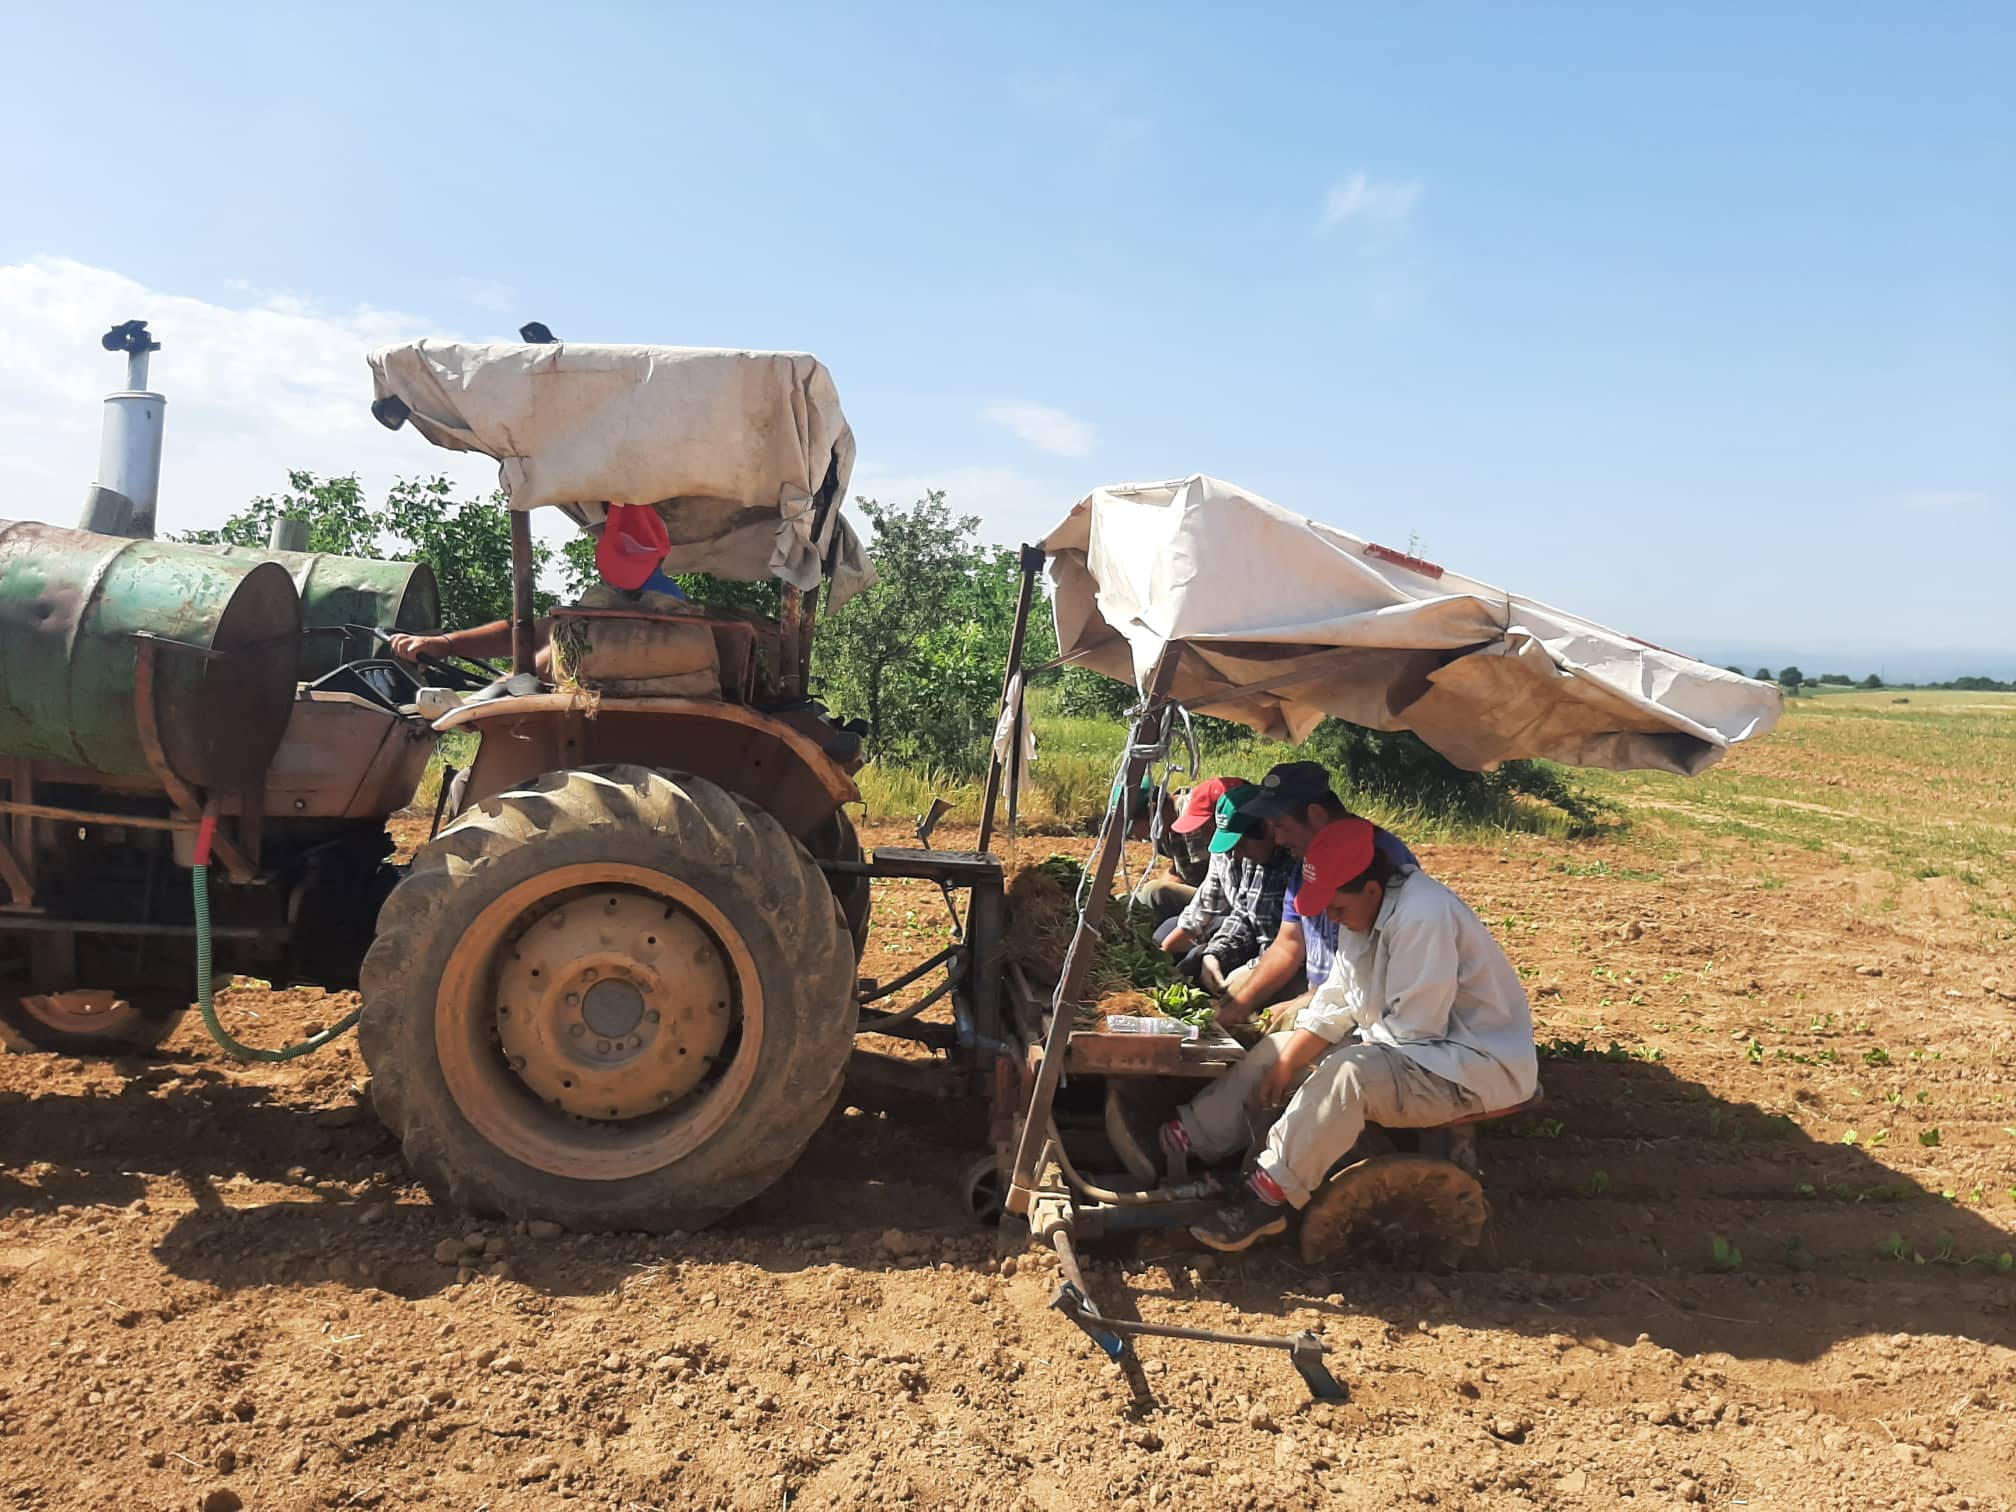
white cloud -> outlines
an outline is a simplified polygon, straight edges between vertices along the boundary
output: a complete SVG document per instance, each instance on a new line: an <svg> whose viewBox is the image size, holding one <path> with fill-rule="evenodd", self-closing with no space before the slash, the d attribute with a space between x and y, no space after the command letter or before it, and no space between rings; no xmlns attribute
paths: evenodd
<svg viewBox="0 0 2016 1512"><path fill-rule="evenodd" d="M1414 180L1382 180L1374 178L1361 170L1332 185L1326 197L1317 229L1319 235L1326 235L1339 227L1353 222L1390 233L1405 230L1424 192L1423 184Z"/></svg>
<svg viewBox="0 0 2016 1512"><path fill-rule="evenodd" d="M0 268L0 458L0 514L74 526L96 466L102 397L122 384L124 358L103 352L98 339L114 322L144 318L163 349L153 356L149 382L168 399L158 526L163 534L219 524L254 496L283 489L290 468L326 474L358 473L373 497L398 476L444 474L474 492L495 486L494 462L430 446L409 428L390 433L370 417L371 382L364 353L376 345L446 332L424 317L368 307L329 311L299 297L245 289L246 304L234 307L148 288L116 272L49 257Z"/></svg>
<svg viewBox="0 0 2016 1512"><path fill-rule="evenodd" d="M1004 466L958 465L925 474L873 461L858 462L850 487L850 495L891 503L909 504L932 490L943 490L949 507L955 512L980 516L979 538L999 546L1034 541L1062 519L1084 490L1071 491ZM857 529L868 529L856 514Z"/></svg>
<svg viewBox="0 0 2016 1512"><path fill-rule="evenodd" d="M982 414L985 419L1008 429L1028 444L1059 456L1082 457L1089 455L1096 441L1096 430L1091 424L1053 406L1029 402L1000 402L988 406Z"/></svg>

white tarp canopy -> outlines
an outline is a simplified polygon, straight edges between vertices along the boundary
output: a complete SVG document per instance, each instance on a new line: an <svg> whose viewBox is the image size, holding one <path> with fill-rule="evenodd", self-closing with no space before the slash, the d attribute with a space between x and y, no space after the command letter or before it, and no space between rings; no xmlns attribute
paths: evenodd
<svg viewBox="0 0 2016 1512"><path fill-rule="evenodd" d="M830 567L829 609L873 581L873 568L841 511L855 458L855 443L827 368L810 354L584 343L472 344L424 340L377 349L368 355L378 398L397 396L417 431L438 446L496 457L504 492L515 510L559 504L585 526L600 525L606 504L653 504L667 525L672 544L666 571L702 571L745 582L775 577L802 590L816 587Z"/></svg>
<svg viewBox="0 0 2016 1512"><path fill-rule="evenodd" d="M1176 481L1100 488L1084 498L1042 543L1051 558L1061 655L1143 688L1165 647L1176 647L1179 662L1169 695L1194 710L1242 722L1271 737L1300 741L1327 715L1380 730L1411 730L1458 766L1485 770L1507 760L1542 757L1578 766L1697 774L1718 760L1732 743L1768 732L1782 712L1778 690L1310 520L1218 479L1197 475Z"/></svg>

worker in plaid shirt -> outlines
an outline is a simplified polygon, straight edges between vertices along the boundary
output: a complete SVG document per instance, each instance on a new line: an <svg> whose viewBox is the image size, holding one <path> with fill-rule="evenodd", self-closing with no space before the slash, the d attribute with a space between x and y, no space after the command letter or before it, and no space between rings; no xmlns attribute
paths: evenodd
<svg viewBox="0 0 2016 1512"><path fill-rule="evenodd" d="M1274 938L1282 920L1286 887L1296 871L1293 857L1269 838L1262 824L1245 822L1238 813L1241 804L1261 795L1258 786L1226 784L1216 797L1209 870L1197 893L1180 914L1156 931L1159 944L1181 959L1180 972L1215 992L1222 990L1226 975L1258 954L1261 948Z"/></svg>

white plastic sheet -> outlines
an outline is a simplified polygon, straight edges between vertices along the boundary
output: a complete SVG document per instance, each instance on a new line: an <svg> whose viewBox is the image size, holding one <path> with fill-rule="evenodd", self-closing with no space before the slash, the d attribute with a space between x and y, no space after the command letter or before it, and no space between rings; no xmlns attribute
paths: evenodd
<svg viewBox="0 0 2016 1512"><path fill-rule="evenodd" d="M855 442L826 367L808 354L598 344L465 344L424 340L375 350L369 356L378 398L394 394L407 406L413 427L435 445L498 458L501 483L513 509L560 505L584 525L600 525L606 503L655 505L673 540L667 571L703 571L746 582L774 577L803 590L816 586L831 559L830 608L873 581L873 569L841 511L855 458Z"/></svg>
<svg viewBox="0 0 2016 1512"><path fill-rule="evenodd" d="M1540 757L1585 767L1700 773L1737 742L1768 732L1782 712L1778 690L1298 515L1221 480L1195 475L1170 482L1103 487L1086 496L1048 536L1061 653L1109 676L1143 686L1166 645L1180 658L1170 694L1193 710L1240 721L1271 737L1300 741L1327 715L1381 730L1412 730L1458 766L1485 771L1507 760Z"/></svg>

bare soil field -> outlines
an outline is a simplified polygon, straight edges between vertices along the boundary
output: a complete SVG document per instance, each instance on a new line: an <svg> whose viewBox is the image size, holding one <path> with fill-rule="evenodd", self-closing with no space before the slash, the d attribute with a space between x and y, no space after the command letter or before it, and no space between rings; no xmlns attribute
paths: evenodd
<svg viewBox="0 0 2016 1512"><path fill-rule="evenodd" d="M1943 800L1971 837L1964 877L1935 834L1907 866L1854 838L1858 790L1890 801L1922 768L1881 752L1849 761L1802 717L1701 784L1614 784L1633 826L1613 839L1425 846L1422 858L1496 927L1533 991L1546 1105L1482 1141L1493 1219L1487 1246L1456 1274L1308 1273L1288 1250L1218 1258L1164 1236L1096 1254L1088 1277L1103 1304L1194 1327L1321 1332L1351 1400L1315 1405L1278 1354L1144 1339L1137 1374L1106 1364L1048 1302L1055 1267L964 1214L959 1181L983 1145L981 1108L889 1118L843 1105L781 1184L720 1228L682 1238L526 1233L433 1207L372 1117L350 1045L282 1068L231 1065L190 1016L160 1056L102 1064L0 1055L0 1505L17 1508L681 1507L1312 1508L1320 1506L1954 1508L2016 1506L2016 970L2009 888L2016 834L1995 845L2010 768L1986 772L1996 810L1957 788ZM870 975L936 949L945 919L935 891L901 883L879 891ZM234 1033L274 1044L347 1010L341 995L237 990L225 1002ZM1738 815L1717 794L1795 817L1785 834Z"/></svg>

